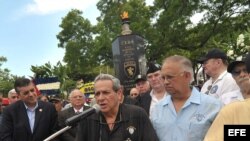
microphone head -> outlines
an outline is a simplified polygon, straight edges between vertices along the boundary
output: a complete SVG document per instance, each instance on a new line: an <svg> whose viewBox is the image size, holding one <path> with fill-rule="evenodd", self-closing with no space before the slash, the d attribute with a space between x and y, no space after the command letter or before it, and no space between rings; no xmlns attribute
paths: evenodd
<svg viewBox="0 0 250 141"><path fill-rule="evenodd" d="M94 105L92 106L95 110L97 114L100 110L100 106L98 104L94 104Z"/></svg>

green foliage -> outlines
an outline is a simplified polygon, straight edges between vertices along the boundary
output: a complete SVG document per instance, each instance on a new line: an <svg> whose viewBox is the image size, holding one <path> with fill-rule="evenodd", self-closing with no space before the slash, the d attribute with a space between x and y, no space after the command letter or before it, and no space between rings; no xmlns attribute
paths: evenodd
<svg viewBox="0 0 250 141"><path fill-rule="evenodd" d="M63 30L56 36L59 40L59 47L65 48L66 52L64 59L66 66L66 72L67 76L73 79L83 78L90 79L107 68L113 69L111 45L114 39L121 34L121 19L120 15L125 11L129 12L130 28L134 34L138 34L146 39L145 47L147 60L161 62L165 57L176 54L187 56L194 63L195 75L199 67L196 61L200 56L204 55L206 51L212 48L220 48L227 51L233 48L237 50L237 44L236 40L240 34L247 32L250 22L249 1L243 0L194 0L190 1L176 0L155 0L153 6L147 6L144 0L100 0L96 5L101 14L97 19L98 21L97 25L91 25L89 21L82 16L82 12L78 10L72 10L64 17L60 26ZM201 13L202 17L197 23L193 23L191 19L196 13ZM245 53L240 50L237 54ZM250 37L246 35L244 37Z"/></svg>
<svg viewBox="0 0 250 141"><path fill-rule="evenodd" d="M3 65L1 64L7 61L7 58L2 56L0 56L0 67Z"/></svg>
<svg viewBox="0 0 250 141"><path fill-rule="evenodd" d="M16 77L10 74L10 70L6 68L2 69L1 67L3 63L7 61L7 58L2 56L0 56L0 93L2 93L4 97L8 97L7 96L8 91L12 89L13 87L14 79Z"/></svg>

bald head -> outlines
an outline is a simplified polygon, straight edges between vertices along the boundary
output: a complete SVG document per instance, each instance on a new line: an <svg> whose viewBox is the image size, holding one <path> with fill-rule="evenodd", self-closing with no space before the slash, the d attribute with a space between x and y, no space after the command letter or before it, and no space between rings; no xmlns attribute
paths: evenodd
<svg viewBox="0 0 250 141"><path fill-rule="evenodd" d="M85 96L83 92L82 93L79 89L75 89L73 90L72 90L69 96L69 99L72 105L72 107L74 107L76 109L80 109L84 106L85 100Z"/></svg>
<svg viewBox="0 0 250 141"><path fill-rule="evenodd" d="M18 94L16 93L15 89L11 89L8 93L8 96L10 104L16 102L18 100L19 100Z"/></svg>

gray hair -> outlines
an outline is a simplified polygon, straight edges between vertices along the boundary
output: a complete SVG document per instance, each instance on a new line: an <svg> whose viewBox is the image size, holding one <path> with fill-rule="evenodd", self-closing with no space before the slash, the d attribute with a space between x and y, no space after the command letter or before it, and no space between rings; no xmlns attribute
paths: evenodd
<svg viewBox="0 0 250 141"><path fill-rule="evenodd" d="M69 99L71 99L73 94L75 93L73 92L79 91L83 96L84 99L85 97L85 96L83 92L78 89L75 89L71 90L71 91L69 95Z"/></svg>
<svg viewBox="0 0 250 141"><path fill-rule="evenodd" d="M8 98L10 98L12 94L17 94L17 93L15 89L11 89L8 93Z"/></svg>
<svg viewBox="0 0 250 141"><path fill-rule="evenodd" d="M187 58L183 56L177 55L172 55L174 56L167 57L163 62L163 64L167 62L168 61L179 63L180 63L183 70L189 72L191 74L191 78L192 78L190 83L194 81L194 75L192 62Z"/></svg>
<svg viewBox="0 0 250 141"><path fill-rule="evenodd" d="M111 80L113 83L113 89L116 93L121 87L120 80L117 78L109 74L100 74L95 78L94 83L95 83L100 80Z"/></svg>

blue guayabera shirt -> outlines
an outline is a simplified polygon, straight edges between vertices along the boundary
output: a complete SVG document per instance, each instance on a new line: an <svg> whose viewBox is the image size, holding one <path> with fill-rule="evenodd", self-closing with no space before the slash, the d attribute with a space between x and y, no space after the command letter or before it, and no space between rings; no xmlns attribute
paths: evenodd
<svg viewBox="0 0 250 141"><path fill-rule="evenodd" d="M205 135L223 104L218 100L210 96L200 93L197 89L193 87L191 96L190 96L181 109L177 114L171 99L171 95L169 95L159 103L156 106L152 113L151 119L154 127L160 140L161 141L202 141Z"/></svg>

